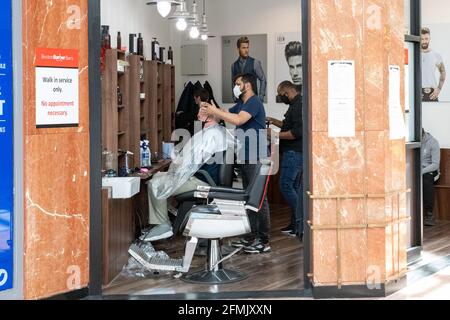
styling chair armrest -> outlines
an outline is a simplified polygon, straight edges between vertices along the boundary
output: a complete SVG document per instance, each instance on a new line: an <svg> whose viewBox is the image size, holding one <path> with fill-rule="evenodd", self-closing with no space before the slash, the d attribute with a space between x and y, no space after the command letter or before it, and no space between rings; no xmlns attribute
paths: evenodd
<svg viewBox="0 0 450 320"><path fill-rule="evenodd" d="M217 187L216 183L215 182L207 171L203 170L199 170L196 174L196 176L199 175L205 178L206 179L208 184L213 187Z"/></svg>

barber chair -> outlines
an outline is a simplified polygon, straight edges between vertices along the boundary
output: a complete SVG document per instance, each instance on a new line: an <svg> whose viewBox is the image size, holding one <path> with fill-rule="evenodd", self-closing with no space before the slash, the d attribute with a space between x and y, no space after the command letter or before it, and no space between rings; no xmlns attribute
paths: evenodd
<svg viewBox="0 0 450 320"><path fill-rule="evenodd" d="M266 194L269 178L271 174L272 162L268 160L260 163L251 182L246 190L220 187L199 187L198 190L184 195L187 198L205 199L209 204L196 206L189 210L180 226L183 231L183 235L190 238L186 245L185 254L182 259L164 259L154 258L146 259L144 255L137 253L137 258L148 270L165 271L171 271L184 273L182 280L190 283L211 284L224 284L236 282L246 279L247 275L241 272L224 268L223 262L237 253L240 249L223 258L220 245L221 239L240 236L252 232L246 210L259 212ZM208 243L208 253L206 259L206 269L193 273L189 273L192 261L199 239L206 239Z"/></svg>
<svg viewBox="0 0 450 320"><path fill-rule="evenodd" d="M234 149L230 148L228 151L224 151L222 155L224 160L219 169L219 184L217 185L210 175L205 171L201 170L197 172L197 175L201 175L207 180L209 185L213 187L221 187L230 188L233 186L234 172ZM192 207L196 205L206 204L206 199L200 199L194 196L193 192L189 192L176 196L175 198L179 205L178 206L177 215L173 224L173 228L174 236L180 233L180 228L187 214Z"/></svg>

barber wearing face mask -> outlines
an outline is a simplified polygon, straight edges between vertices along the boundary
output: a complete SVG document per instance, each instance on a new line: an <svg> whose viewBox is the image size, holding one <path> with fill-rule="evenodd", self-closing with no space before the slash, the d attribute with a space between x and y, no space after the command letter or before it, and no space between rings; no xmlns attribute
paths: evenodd
<svg viewBox="0 0 450 320"><path fill-rule="evenodd" d="M268 117L267 120L269 124L281 128L279 135L280 143L280 150L282 157L280 183L280 190L292 210L292 216L290 225L280 231L285 234L292 237L299 236L302 240L303 228L303 213L301 185L301 180L303 169L303 155L302 151L303 137L303 121L302 98L298 87L289 81L285 81L280 84L278 88L278 96L283 103L290 106L283 121ZM267 134L272 135L272 131L270 129Z"/></svg>
<svg viewBox="0 0 450 320"><path fill-rule="evenodd" d="M266 115L263 104L259 98L255 95L256 77L250 73L243 75L238 75L235 79L234 95L238 99L238 103L233 107L227 111L220 110L213 104L203 103L201 111L209 115L222 119L226 122L236 126L237 132L237 136L243 146L243 153L238 154L243 180L243 187L247 188L257 168L257 164L260 159L269 157L266 135ZM244 247L244 252L257 254L269 252L271 249L269 244L270 222L270 212L267 199L265 197L262 208L258 213L248 211L249 220L251 225L252 233L232 244L234 247ZM251 139L248 137L256 134L255 139Z"/></svg>

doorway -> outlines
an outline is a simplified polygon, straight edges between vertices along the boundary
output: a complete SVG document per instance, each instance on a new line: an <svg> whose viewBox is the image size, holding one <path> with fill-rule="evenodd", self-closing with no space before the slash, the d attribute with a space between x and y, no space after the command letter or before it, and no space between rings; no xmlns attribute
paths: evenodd
<svg viewBox="0 0 450 320"><path fill-rule="evenodd" d="M103 273L103 241L104 237L101 205L98 200L91 207L92 216L91 221L91 279L90 291L91 295L150 295L154 296L170 294L181 295L191 292L203 292L215 297L219 294L233 297L246 296L304 296L304 288L309 288L309 281L305 283L310 264L309 259L309 230L305 229L302 245L297 238L283 236L279 231L289 222L291 211L285 204L271 205L272 221L272 253L267 255L249 256L240 254L231 258L227 263L238 269L246 271L249 275L248 279L237 284L220 287L214 285L210 286L185 285L180 279L163 273L147 275L147 278L128 278L120 274L111 284L106 286L102 285ZM90 37L90 71L91 105L102 105L101 97L97 93L101 92L102 84L100 78L100 59L99 55L101 39L98 31L103 23L101 9L101 0L89 1ZM102 163L99 151L102 147L102 135L100 123L103 116L101 108L91 108L91 199L101 199L101 193L98 189L102 178L97 172L101 172ZM181 256L183 252L185 237L179 236L173 240L155 245L156 250L163 250L171 256ZM303 16L301 26L304 52L308 52L307 35L307 19ZM309 162L305 158L303 178L305 183L303 190L308 190L309 172L308 174ZM308 149L307 137L309 131L307 114L304 119L304 148ZM303 54L303 78L307 79L308 70L307 66L308 56ZM307 222L309 209L307 196L303 194L305 219ZM298 6L303 14L307 12L308 1L299 2ZM204 258L199 257L194 260L193 266L201 268L204 263ZM303 102L307 107L308 97L304 93ZM307 94L308 88L304 87L303 92Z"/></svg>

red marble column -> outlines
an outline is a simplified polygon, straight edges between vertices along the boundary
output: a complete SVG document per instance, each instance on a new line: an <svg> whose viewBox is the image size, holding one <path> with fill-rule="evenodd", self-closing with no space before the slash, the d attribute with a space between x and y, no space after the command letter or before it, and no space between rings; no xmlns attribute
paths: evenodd
<svg viewBox="0 0 450 320"><path fill-rule="evenodd" d="M406 225L406 161L404 140L389 140L389 65L401 66L403 80L404 52L404 0L398 0L312 0L310 4L310 41L311 89L310 93L311 135L311 175L312 215L310 223L312 228L312 269L311 280L315 288L335 287L343 289L354 284L363 288L387 284L404 276L406 269L407 230ZM354 60L356 67L356 135L352 138L330 138L328 131L328 60ZM403 97L404 88L402 80L401 92Z"/></svg>
<svg viewBox="0 0 450 320"><path fill-rule="evenodd" d="M51 296L87 286L89 271L89 110L88 83L88 35L87 0L57 1L35 0L23 0L23 47L24 159L24 183L23 188L25 204L24 265L24 295L26 299L35 299ZM35 121L35 54L36 48L52 48L77 49L79 54L79 126L75 128L37 129Z"/></svg>

